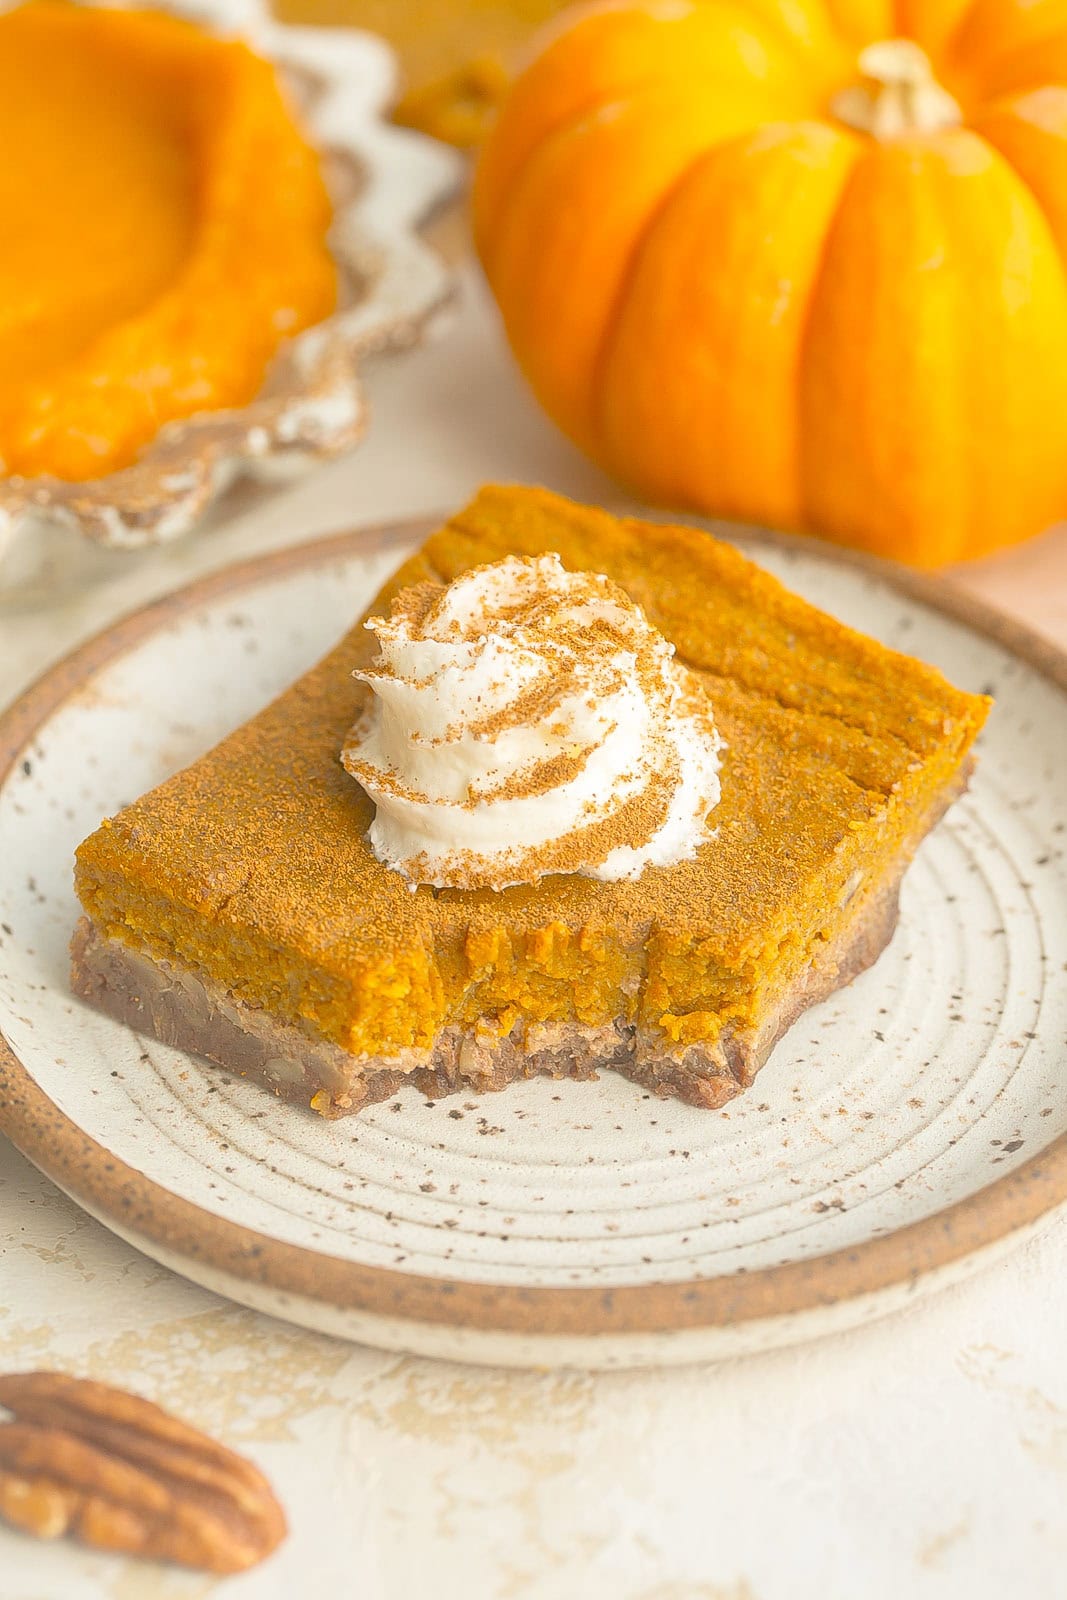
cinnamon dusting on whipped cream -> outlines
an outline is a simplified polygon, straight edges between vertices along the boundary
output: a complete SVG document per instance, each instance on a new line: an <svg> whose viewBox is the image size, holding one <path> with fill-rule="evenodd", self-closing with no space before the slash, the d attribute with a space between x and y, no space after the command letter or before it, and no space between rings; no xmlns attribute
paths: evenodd
<svg viewBox="0 0 1067 1600"><path fill-rule="evenodd" d="M605 881L637 877L646 868L691 859L708 832L705 818L719 800L719 741L709 700L701 684L623 590L601 574L567 571L555 554L508 558L466 572L449 584L419 583L397 595L389 615L367 621L380 647L373 665L355 674L372 692L342 751L342 763L376 803L369 839L377 858L418 886L498 889L535 882L549 873L579 873Z"/></svg>

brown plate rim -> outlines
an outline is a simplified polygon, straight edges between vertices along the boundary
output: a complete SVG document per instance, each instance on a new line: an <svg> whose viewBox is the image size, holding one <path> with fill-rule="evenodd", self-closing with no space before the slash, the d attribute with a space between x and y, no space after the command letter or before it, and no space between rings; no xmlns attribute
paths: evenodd
<svg viewBox="0 0 1067 1600"><path fill-rule="evenodd" d="M715 1278L608 1288L520 1287L443 1279L366 1266L273 1239L186 1201L112 1155L54 1106L0 1032L0 1131L56 1185L125 1235L145 1239L180 1260L247 1283L345 1311L422 1324L520 1334L603 1336L720 1327L790 1316L904 1286L1030 1229L1067 1200L1067 1132L1018 1167L961 1201L892 1233L801 1262ZM195 607L298 570L417 541L441 519L420 517L351 530L240 561L199 579L117 620L51 667L0 716L0 788L42 725L98 671ZM806 551L819 559L872 573L895 591L944 614L1010 651L1067 693L1067 652L986 604L936 578L802 536L704 522L703 526L744 546Z"/></svg>

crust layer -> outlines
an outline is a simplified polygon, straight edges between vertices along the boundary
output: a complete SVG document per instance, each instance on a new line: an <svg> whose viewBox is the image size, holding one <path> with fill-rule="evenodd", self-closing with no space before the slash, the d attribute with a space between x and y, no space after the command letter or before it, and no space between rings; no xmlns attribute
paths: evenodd
<svg viewBox="0 0 1067 1600"><path fill-rule="evenodd" d="M445 1028L430 1051L410 1050L391 1058L358 1057L236 999L219 986L188 970L157 961L100 933L86 917L79 922L72 944L72 986L77 995L132 1028L256 1081L287 1100L309 1104L326 1117L340 1117L387 1098L408 1083L432 1099L460 1091L479 1093L500 1090L517 1079L537 1076L594 1078L600 1069L616 1070L656 1094L708 1109L719 1108L750 1084L778 1041L800 1014L872 966L889 942L897 922L899 878L866 897L842 919L838 933L770 1007L757 1033L724 1033L713 1048L701 1044L671 1048L668 1041L620 1019L596 1028L575 1023L517 1024L509 1035Z"/></svg>

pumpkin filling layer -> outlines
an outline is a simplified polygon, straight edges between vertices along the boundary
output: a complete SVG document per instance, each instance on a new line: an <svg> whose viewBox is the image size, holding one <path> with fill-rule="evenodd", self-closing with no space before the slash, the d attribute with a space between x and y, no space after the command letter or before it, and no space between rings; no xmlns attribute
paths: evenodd
<svg viewBox="0 0 1067 1600"><path fill-rule="evenodd" d="M461 1087L493 1088L530 1072L578 1073L605 1065L700 1105L717 1106L745 1087L791 1020L875 959L894 928L897 886L915 847L959 791L988 702L953 688L934 670L854 633L791 594L730 547L699 531L618 520L534 489L487 488L398 571L368 613L380 619L412 584L443 585L503 557L557 555L568 572L607 574L705 686L724 740L716 830L688 861L645 868L638 879L603 882L572 872L498 890L413 887L376 858L368 834L375 807L341 765L341 750L373 693L364 681L376 644L361 624L288 692L199 761L105 823L79 848L75 882L87 917L73 949L75 991L142 1030L211 1057L329 1115L353 1110L409 1081L431 1094Z"/></svg>
<svg viewBox="0 0 1067 1600"><path fill-rule="evenodd" d="M0 465L8 474L93 478L130 464L166 422L201 411L243 405L256 394L279 341L329 314L336 300L336 274L326 241L331 212L315 154L292 119L271 66L238 43L211 38L192 26L162 15L86 9L41 0L0 16L0 142L16 158L0 163L0 212L6 221L0 263Z"/></svg>

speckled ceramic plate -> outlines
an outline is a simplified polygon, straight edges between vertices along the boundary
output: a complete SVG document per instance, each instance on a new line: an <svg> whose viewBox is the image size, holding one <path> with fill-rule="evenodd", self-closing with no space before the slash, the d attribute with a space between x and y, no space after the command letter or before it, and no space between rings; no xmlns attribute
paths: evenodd
<svg viewBox="0 0 1067 1600"><path fill-rule="evenodd" d="M1067 1200L1067 660L1009 623L928 582L799 541L750 536L752 553L798 590L854 625L936 663L961 685L997 694L973 787L922 849L906 881L899 930L876 968L795 1025L747 1096L717 1114L657 1100L612 1073L591 1084L537 1080L494 1095L427 1102L411 1089L353 1119L326 1123L218 1070L136 1036L74 1001L67 991L67 941L75 920L71 852L101 818L204 750L314 661L348 625L423 526L345 536L230 569L121 622L43 678L0 725L0 1127L40 1168L99 1219L164 1263L223 1294L309 1326L384 1346L495 1363L601 1365L682 1361L760 1348L858 1322L989 1260Z"/></svg>

